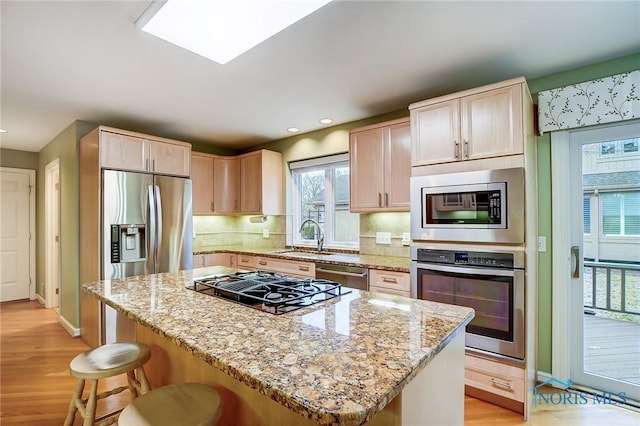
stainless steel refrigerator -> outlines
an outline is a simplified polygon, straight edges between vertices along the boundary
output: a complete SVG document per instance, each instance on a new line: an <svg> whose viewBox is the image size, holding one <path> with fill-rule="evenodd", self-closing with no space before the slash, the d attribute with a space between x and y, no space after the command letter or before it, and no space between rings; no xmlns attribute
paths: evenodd
<svg viewBox="0 0 640 426"><path fill-rule="evenodd" d="M165 272L172 272L185 269L192 269L193 265L192 183L190 179L131 172L102 170L102 209L101 226L103 235L101 253L101 279L111 279ZM119 341L135 340L135 333L132 321L104 304L102 335L102 344Z"/></svg>

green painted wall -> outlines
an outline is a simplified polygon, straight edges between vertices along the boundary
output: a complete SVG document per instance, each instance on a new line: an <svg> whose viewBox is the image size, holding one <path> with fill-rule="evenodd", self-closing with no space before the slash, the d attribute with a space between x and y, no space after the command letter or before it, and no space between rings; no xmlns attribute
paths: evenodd
<svg viewBox="0 0 640 426"><path fill-rule="evenodd" d="M39 153L7 149L0 149L0 166L5 167L36 170L38 166L38 154Z"/></svg>
<svg viewBox="0 0 640 426"><path fill-rule="evenodd" d="M547 252L539 253L538 314L538 340L539 344L538 357L538 370L551 373L551 366L552 345L551 343L553 322L552 313L552 286L551 279L552 275L551 250L552 244L551 223L551 192L552 184L550 135L546 133L538 138L538 172L539 204L538 217L539 235L547 237ZM631 55L612 60L535 79L529 80L528 85L536 103L537 103L537 94L541 91L635 70L640 69L640 53Z"/></svg>
<svg viewBox="0 0 640 426"><path fill-rule="evenodd" d="M60 293L59 314L72 326L79 327L79 188L78 141L95 127L95 124L80 121L76 121L65 129L39 152L37 172L36 195L37 213L36 226L37 230L36 253L37 262L36 269L36 292L44 297L45 252L45 240L44 236L45 226L45 166L54 160L59 158L60 168L60 204L61 208L60 253L61 258L60 275Z"/></svg>
<svg viewBox="0 0 640 426"><path fill-rule="evenodd" d="M408 117L409 113L408 108L398 111L330 127L323 129L251 147L241 152L247 152L259 149L266 149L283 153L284 192L285 196L285 214L291 215L291 176L288 164L289 162L343 153L347 153L349 148L349 131L356 128L404 117Z"/></svg>

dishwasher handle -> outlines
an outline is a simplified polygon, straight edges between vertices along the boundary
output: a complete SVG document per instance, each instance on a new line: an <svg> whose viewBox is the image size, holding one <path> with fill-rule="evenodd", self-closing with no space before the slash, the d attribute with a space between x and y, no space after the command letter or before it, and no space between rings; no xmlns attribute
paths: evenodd
<svg viewBox="0 0 640 426"><path fill-rule="evenodd" d="M363 278L367 276L368 272L358 273L347 272L343 271L339 271L321 268L316 267L316 272L320 272L337 275L342 276L355 277L359 278Z"/></svg>

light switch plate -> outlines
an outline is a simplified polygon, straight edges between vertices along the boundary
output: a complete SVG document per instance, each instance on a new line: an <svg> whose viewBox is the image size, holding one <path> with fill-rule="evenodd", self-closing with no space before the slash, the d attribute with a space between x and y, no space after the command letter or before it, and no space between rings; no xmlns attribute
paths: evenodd
<svg viewBox="0 0 640 426"><path fill-rule="evenodd" d="M376 232L376 243L379 244L391 244L391 233L389 232Z"/></svg>
<svg viewBox="0 0 640 426"><path fill-rule="evenodd" d="M410 243L410 233L406 232L402 233L402 244L405 245L409 245Z"/></svg>
<svg viewBox="0 0 640 426"><path fill-rule="evenodd" d="M270 234L269 229L264 229L263 228L262 233L263 238L269 238Z"/></svg>
<svg viewBox="0 0 640 426"><path fill-rule="evenodd" d="M541 252L546 252L546 237L543 236L539 236L538 239L538 251Z"/></svg>

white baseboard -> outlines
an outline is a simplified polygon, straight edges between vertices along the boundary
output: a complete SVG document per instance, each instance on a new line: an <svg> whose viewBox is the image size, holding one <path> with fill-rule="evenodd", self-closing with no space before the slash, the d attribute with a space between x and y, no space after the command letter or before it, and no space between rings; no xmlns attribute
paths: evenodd
<svg viewBox="0 0 640 426"><path fill-rule="evenodd" d="M38 294L36 294L35 300L36 298L37 302L43 306L46 306L46 301L43 297Z"/></svg>
<svg viewBox="0 0 640 426"><path fill-rule="evenodd" d="M79 337L80 335L80 329L76 327L75 327L70 323L61 315L59 315L59 321L63 328L73 337Z"/></svg>

